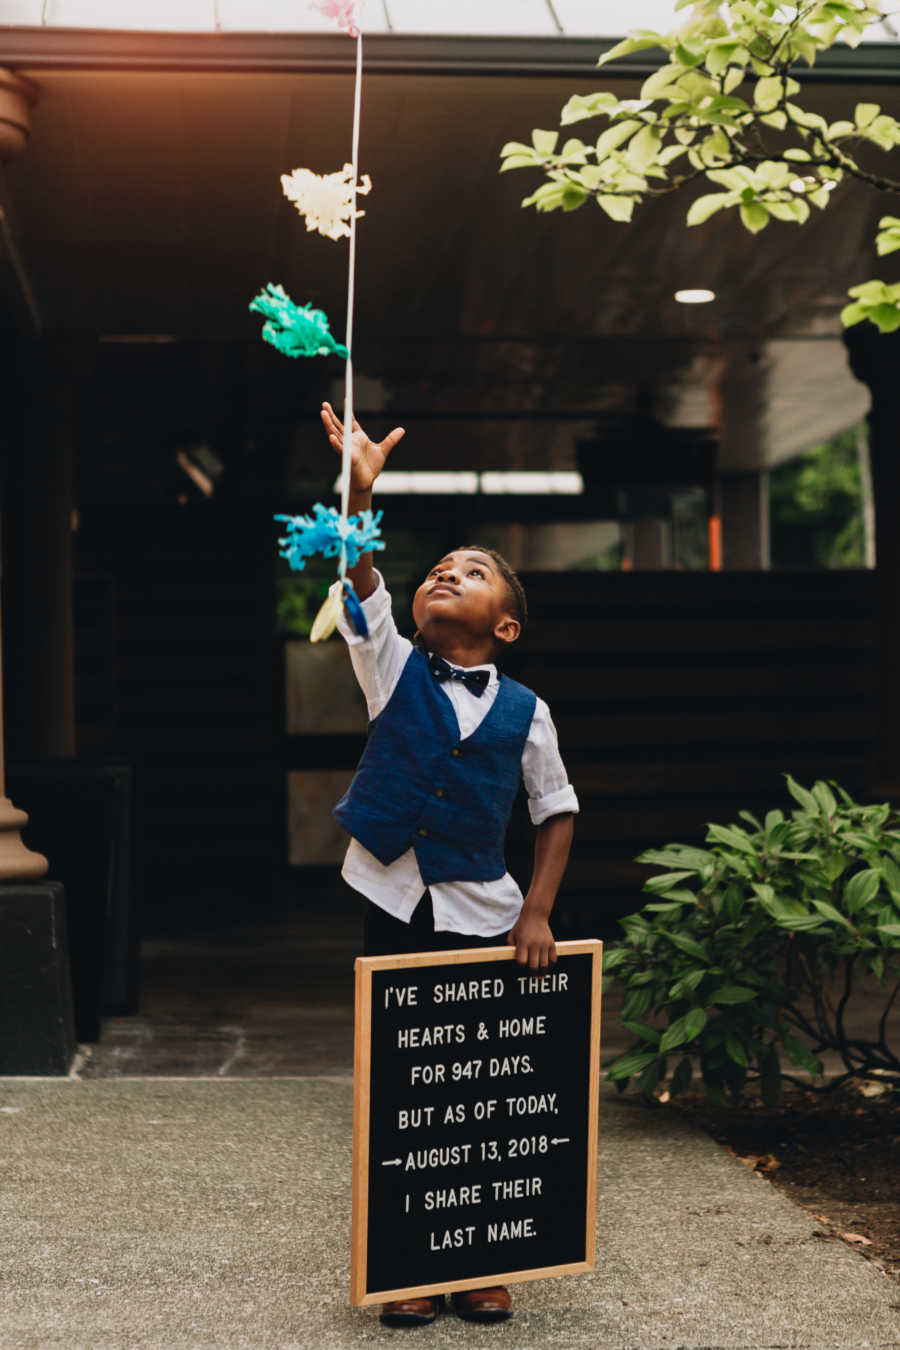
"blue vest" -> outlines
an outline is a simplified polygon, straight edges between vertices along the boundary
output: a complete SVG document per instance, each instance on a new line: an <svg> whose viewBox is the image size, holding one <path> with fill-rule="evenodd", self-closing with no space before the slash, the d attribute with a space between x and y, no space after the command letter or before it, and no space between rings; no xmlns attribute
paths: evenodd
<svg viewBox="0 0 900 1350"><path fill-rule="evenodd" d="M536 706L536 694L501 674L497 696L474 734L462 740L453 705L429 669L425 653L414 647L387 706L370 724L369 739L352 784L333 812L340 824L385 866L413 847L425 885L446 881L492 881L505 875L504 836L521 775L521 758Z"/></svg>

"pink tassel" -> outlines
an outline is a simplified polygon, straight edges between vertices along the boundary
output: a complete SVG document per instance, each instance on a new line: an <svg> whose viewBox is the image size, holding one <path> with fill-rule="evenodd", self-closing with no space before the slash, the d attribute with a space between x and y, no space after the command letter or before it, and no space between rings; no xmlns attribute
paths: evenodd
<svg viewBox="0 0 900 1350"><path fill-rule="evenodd" d="M315 7L328 18L332 19L352 37L356 38L359 34L358 15L357 17L358 0L313 0Z"/></svg>

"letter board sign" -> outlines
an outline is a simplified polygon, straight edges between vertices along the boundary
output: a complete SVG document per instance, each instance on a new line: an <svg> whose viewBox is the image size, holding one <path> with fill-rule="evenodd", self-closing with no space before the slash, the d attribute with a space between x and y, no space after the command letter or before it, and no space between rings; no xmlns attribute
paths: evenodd
<svg viewBox="0 0 900 1350"><path fill-rule="evenodd" d="M517 964L511 947L357 959L351 1302L360 1306L407 1296L480 1287L593 1269L602 943L593 941L559 943L557 964L539 973Z"/></svg>

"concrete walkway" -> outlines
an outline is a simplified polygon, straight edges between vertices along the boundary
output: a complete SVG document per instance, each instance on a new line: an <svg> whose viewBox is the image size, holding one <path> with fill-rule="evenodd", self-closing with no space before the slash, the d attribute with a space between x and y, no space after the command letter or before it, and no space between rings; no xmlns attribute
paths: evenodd
<svg viewBox="0 0 900 1350"><path fill-rule="evenodd" d="M666 1111L651 1112L602 1088L597 1272L514 1287L515 1320L497 1327L473 1327L446 1313L434 1326L404 1332L380 1327L376 1311L351 1309L347 1296L352 1083L345 1078L223 1079L0 1080L0 1346L8 1350L333 1350L378 1343L520 1350L854 1350L858 1347L900 1347L900 1288L847 1246L816 1237L816 1222L712 1142Z"/></svg>

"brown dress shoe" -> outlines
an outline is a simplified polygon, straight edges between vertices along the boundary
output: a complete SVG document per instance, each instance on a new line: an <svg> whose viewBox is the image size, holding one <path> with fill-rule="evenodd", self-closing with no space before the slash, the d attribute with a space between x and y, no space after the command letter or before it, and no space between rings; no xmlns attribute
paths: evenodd
<svg viewBox="0 0 900 1350"><path fill-rule="evenodd" d="M411 1326L427 1324L433 1322L443 1304L443 1294L433 1296L401 1299L385 1303L382 1307L380 1318L381 1322L390 1326Z"/></svg>
<svg viewBox="0 0 900 1350"><path fill-rule="evenodd" d="M491 1322L506 1320L513 1316L509 1291L503 1286L456 1292L452 1296L452 1304L455 1312L466 1321Z"/></svg>

